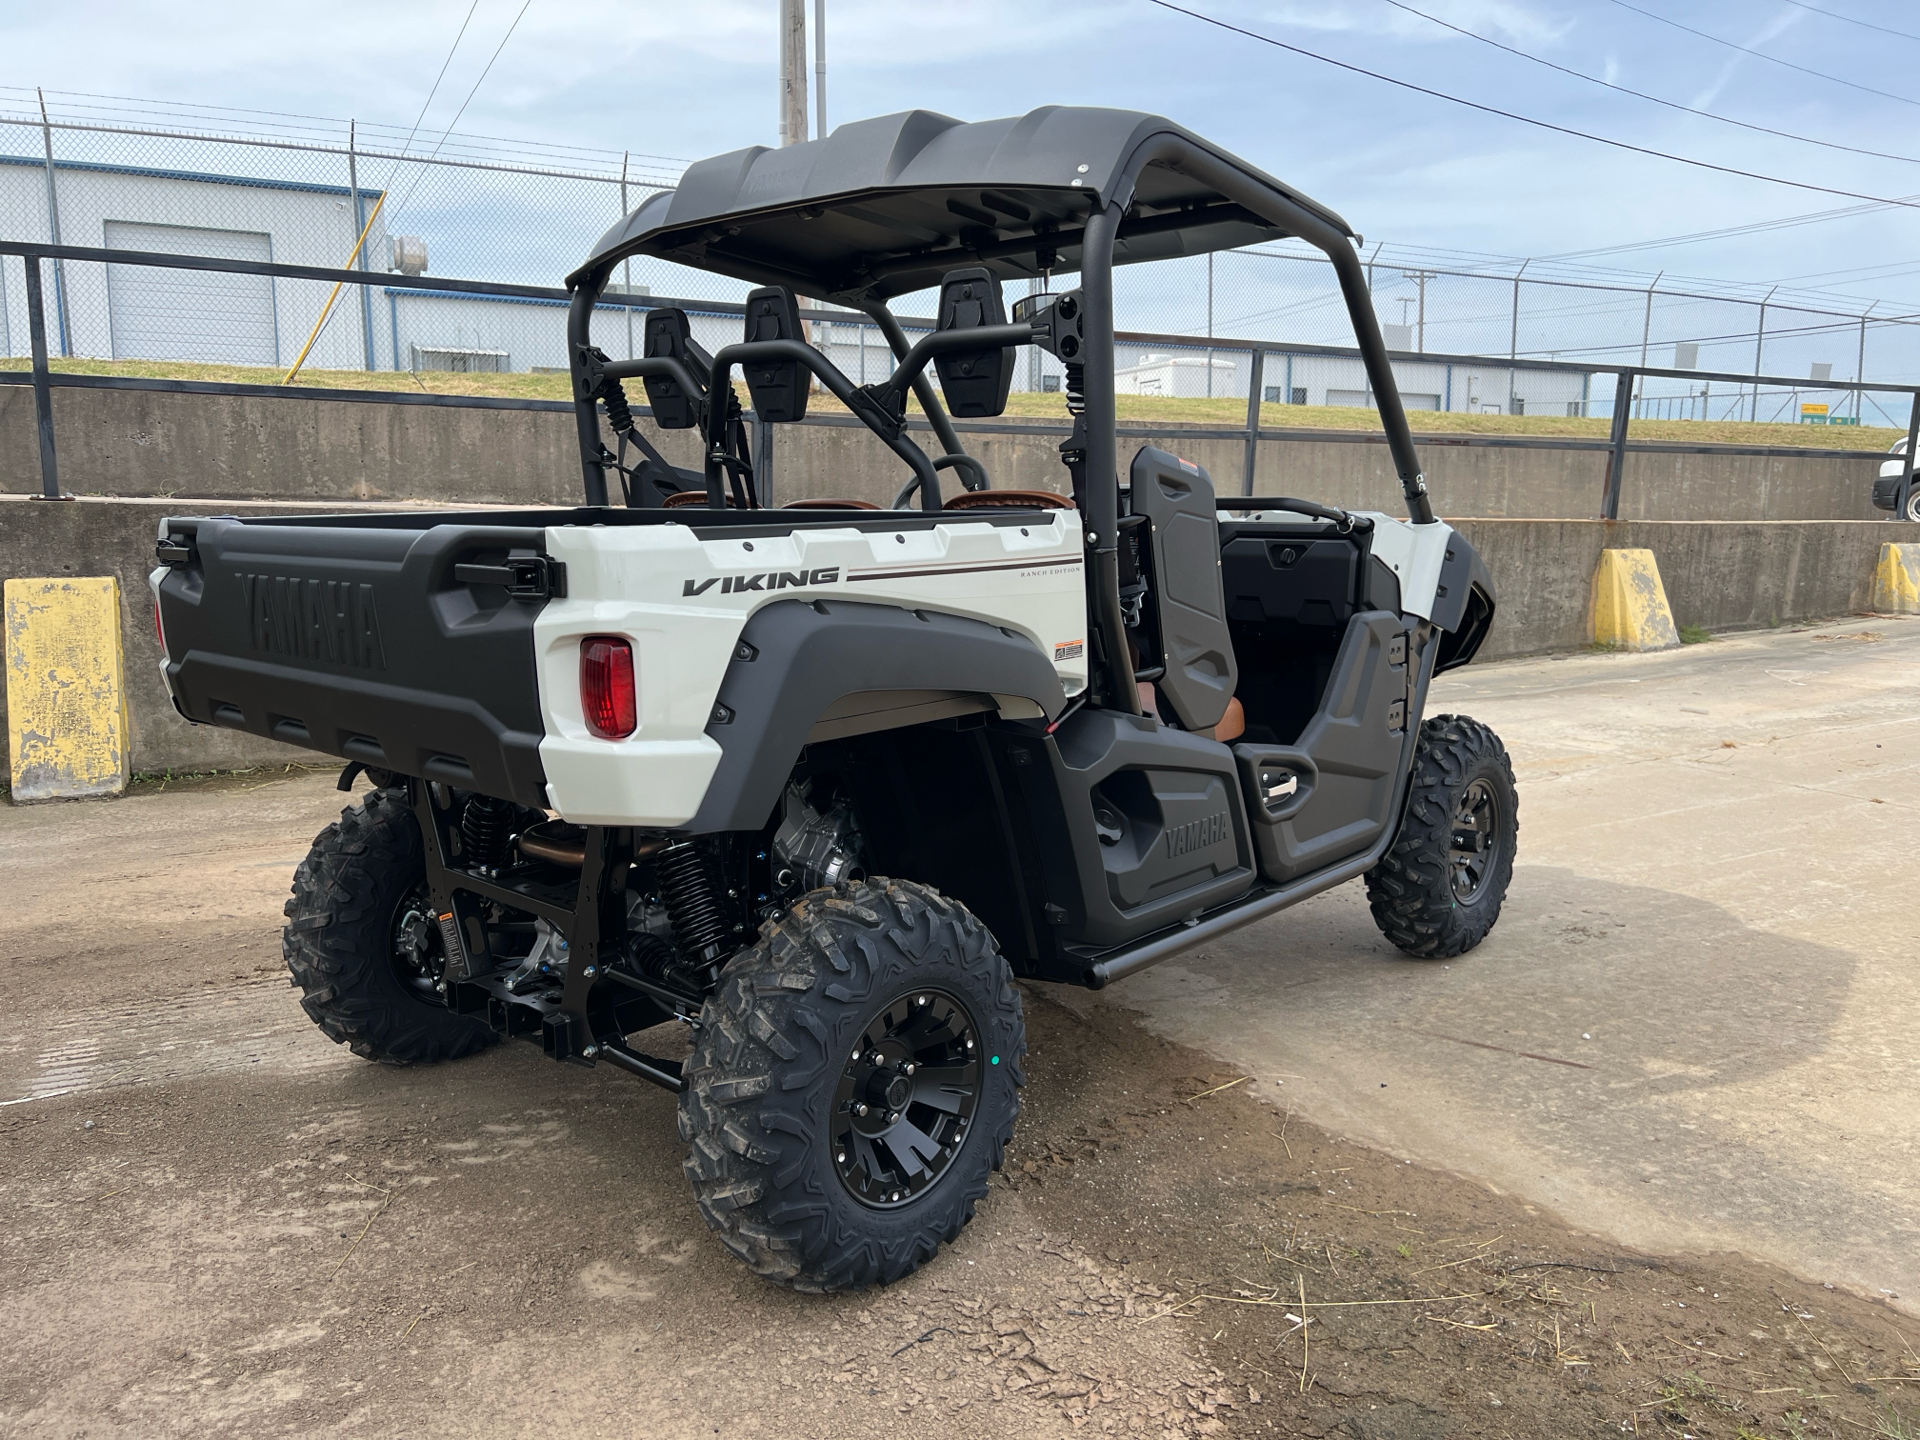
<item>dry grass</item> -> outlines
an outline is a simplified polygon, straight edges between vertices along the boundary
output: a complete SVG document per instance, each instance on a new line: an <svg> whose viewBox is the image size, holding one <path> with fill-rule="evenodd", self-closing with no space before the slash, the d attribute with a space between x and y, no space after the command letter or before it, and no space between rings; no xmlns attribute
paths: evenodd
<svg viewBox="0 0 1920 1440"><path fill-rule="evenodd" d="M1633 423L1632 436L1639 440L1885 451L1905 432L1887 427L1832 428L1767 422L1642 420ZM375 390L403 389L426 393L565 401L570 397L568 376L556 374L351 371L309 369L302 370L296 384L306 387ZM1417 412L1409 418L1417 435L1514 435L1606 440L1611 423L1608 419ZM278 384L284 371L278 368L187 362L75 359L52 361L55 371L233 383ZM1185 399L1123 395L1116 397L1118 419L1130 423L1243 427L1247 416L1244 399ZM1377 431L1379 414L1368 408L1263 404L1260 424L1273 428ZM1057 394L1013 394L1006 411L1008 418L1068 420L1063 397ZM842 410L832 397L816 393L810 404L817 410ZM25 369L28 363L23 357L0 357L0 368Z"/></svg>

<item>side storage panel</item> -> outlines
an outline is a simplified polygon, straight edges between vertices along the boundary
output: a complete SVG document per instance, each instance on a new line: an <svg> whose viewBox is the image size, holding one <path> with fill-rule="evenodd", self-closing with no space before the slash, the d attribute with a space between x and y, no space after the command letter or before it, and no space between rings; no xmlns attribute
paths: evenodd
<svg viewBox="0 0 1920 1440"><path fill-rule="evenodd" d="M1139 717L1085 709L1073 715L1051 738L1007 742L1008 771L1034 833L1046 884L1046 916L1060 943L1104 950L1231 900L1251 887L1255 877L1253 847L1233 755L1226 746Z"/></svg>
<svg viewBox="0 0 1920 1440"><path fill-rule="evenodd" d="M1233 748L1248 795L1262 874L1282 884L1367 850L1393 822L1393 801L1415 719L1417 663L1413 637L1400 617L1381 611L1357 613L1349 622L1322 704L1294 746L1243 744Z"/></svg>

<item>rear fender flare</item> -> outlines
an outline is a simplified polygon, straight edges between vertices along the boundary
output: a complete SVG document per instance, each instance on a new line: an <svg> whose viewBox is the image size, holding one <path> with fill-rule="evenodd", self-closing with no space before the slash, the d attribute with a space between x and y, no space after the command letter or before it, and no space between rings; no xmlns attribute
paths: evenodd
<svg viewBox="0 0 1920 1440"><path fill-rule="evenodd" d="M818 717L842 697L876 691L956 691L1029 698L1051 719L1064 709L1066 698L1053 664L1030 639L1010 629L935 611L853 602L788 600L765 605L747 620L723 680L705 733L721 747L722 756L696 814L682 829L690 833L755 830L767 823Z"/></svg>

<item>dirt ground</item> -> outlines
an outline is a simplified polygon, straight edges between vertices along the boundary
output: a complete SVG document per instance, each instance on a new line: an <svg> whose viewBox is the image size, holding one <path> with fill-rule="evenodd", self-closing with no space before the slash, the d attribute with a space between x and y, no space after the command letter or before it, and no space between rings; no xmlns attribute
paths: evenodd
<svg viewBox="0 0 1920 1440"><path fill-rule="evenodd" d="M449 1067L398 1071L359 1063L309 1027L279 973L276 911L290 864L337 804L324 776L155 788L115 804L0 811L0 865L9 878L0 949L15 999L0 1034L0 1432L36 1436L288 1433L514 1435L577 1425L649 1436L1280 1434L1383 1440L1619 1434L1736 1437L1920 1434L1920 1328L1885 1306L1732 1256L1644 1256L1569 1228L1536 1206L1329 1136L1289 1112L1287 1074L1244 1075L1146 1032L1117 1006L1070 1007L1046 989L1029 989L1030 1087L1009 1165L962 1240L910 1281L869 1295L803 1298L763 1285L730 1259L699 1223L680 1173L671 1097L613 1072L559 1067L519 1044Z"/></svg>

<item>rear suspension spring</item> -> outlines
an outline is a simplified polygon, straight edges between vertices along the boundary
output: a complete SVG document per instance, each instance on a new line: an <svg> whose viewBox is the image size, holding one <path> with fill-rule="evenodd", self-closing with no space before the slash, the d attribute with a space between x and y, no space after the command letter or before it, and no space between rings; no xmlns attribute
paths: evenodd
<svg viewBox="0 0 1920 1440"><path fill-rule="evenodd" d="M692 843L681 839L660 851L655 860L656 875L675 939L686 961L697 966L712 966L726 954L729 931L705 857Z"/></svg>
<svg viewBox="0 0 1920 1440"><path fill-rule="evenodd" d="M461 835L467 863L475 869L496 870L506 863L516 810L512 802L482 795L474 795L467 802L461 816Z"/></svg>

